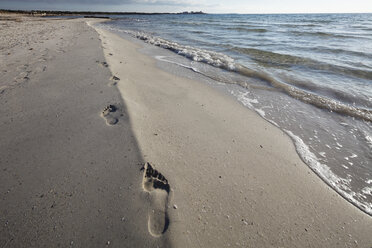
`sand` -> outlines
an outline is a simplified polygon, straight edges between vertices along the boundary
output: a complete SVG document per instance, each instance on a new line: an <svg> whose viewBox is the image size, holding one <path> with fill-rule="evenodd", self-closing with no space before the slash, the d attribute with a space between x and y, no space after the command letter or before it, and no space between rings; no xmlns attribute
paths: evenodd
<svg viewBox="0 0 372 248"><path fill-rule="evenodd" d="M299 158L290 139L282 132L228 96L205 84L162 71L153 59L139 52L140 45L98 28L92 28L94 20L74 20L42 19L13 16L0 21L0 134L0 247L235 247L372 247L372 218L351 205L320 180Z"/></svg>
<svg viewBox="0 0 372 248"><path fill-rule="evenodd" d="M166 242L165 238L153 238L147 230L148 196L142 191L142 156L131 128L126 107L116 87L112 87L111 72L105 65L105 60L97 33L82 20L40 20L20 17L20 22L8 21L0 23L1 30L0 43L0 88L0 131L1 135L0 154L0 247L152 247L163 246Z"/></svg>

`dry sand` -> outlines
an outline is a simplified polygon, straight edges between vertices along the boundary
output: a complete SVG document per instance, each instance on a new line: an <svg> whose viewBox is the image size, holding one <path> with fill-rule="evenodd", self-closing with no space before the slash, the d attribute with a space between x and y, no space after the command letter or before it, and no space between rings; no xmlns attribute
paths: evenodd
<svg viewBox="0 0 372 248"><path fill-rule="evenodd" d="M154 60L138 52L140 46L97 27L98 34L82 20L45 20L13 16L0 19L0 134L0 247L235 247L372 247L372 218L348 203L318 178L299 158L290 139L283 133L229 97L204 84L167 73L157 68Z"/></svg>
<svg viewBox="0 0 372 248"><path fill-rule="evenodd" d="M167 73L157 68L155 61L139 52L140 45L131 42L100 28L97 28L103 43L105 55L113 75L120 79L118 87L126 103L134 132L145 160L149 162L167 178L171 189L169 197L165 198L169 220L169 228L165 234L174 247L368 247L372 247L372 218L350 204L325 184L304 164L296 153L293 143L284 133L241 105L233 99L204 84Z"/></svg>
<svg viewBox="0 0 372 248"><path fill-rule="evenodd" d="M131 128L126 107L116 87L112 87L111 73L105 65L105 60L97 33L82 20L43 20L18 17L18 21L0 21L0 57L0 131L1 135L0 154L0 247L149 247L166 246L166 238L154 238L147 232L147 196L142 190L142 174L141 167L142 157ZM115 106L115 112L110 112L104 117L103 109L110 104ZM114 126L105 123L117 117L117 122Z"/></svg>

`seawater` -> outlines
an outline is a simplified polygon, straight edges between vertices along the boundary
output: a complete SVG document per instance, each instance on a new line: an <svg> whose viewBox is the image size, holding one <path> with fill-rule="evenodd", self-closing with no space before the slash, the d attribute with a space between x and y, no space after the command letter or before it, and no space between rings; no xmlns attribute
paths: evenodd
<svg viewBox="0 0 372 248"><path fill-rule="evenodd" d="M112 21L101 24L104 28L140 39L148 43L174 52L165 56L153 56L160 61L189 69L210 79L219 84L224 84L227 91L248 108L253 110L272 124L280 128L291 137L302 160L330 186L346 199L365 212L372 215L372 14L313 14L269 15L206 14L206 15L144 15L116 16Z"/></svg>

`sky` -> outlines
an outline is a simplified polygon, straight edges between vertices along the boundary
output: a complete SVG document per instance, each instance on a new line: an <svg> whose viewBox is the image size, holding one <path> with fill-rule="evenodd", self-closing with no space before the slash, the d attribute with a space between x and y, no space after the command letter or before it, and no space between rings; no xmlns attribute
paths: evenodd
<svg viewBox="0 0 372 248"><path fill-rule="evenodd" d="M172 12L195 11L202 11L208 13L372 13L372 0L278 0L0 0L0 9L46 10L64 10L103 11L126 12Z"/></svg>

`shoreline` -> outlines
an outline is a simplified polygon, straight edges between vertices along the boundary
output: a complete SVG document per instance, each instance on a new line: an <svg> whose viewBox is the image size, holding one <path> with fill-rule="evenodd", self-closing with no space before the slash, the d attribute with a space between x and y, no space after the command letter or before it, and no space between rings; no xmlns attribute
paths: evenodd
<svg viewBox="0 0 372 248"><path fill-rule="evenodd" d="M319 106L319 102L332 102L331 98L324 98L316 93L298 90L296 85L282 83L276 84L276 78L267 74L263 74L274 80L266 86L259 84L246 72L244 77L239 70L235 73L231 71L230 67L242 67L241 63L235 61L231 53L214 53L213 51L219 50L218 37L214 42L216 49L209 46L211 50L197 48L204 43L187 30L181 35L186 38L187 47L178 35L167 40L161 37L165 30L174 28L172 22L168 25L166 20L156 22L169 28L153 30L159 35L152 35L147 31L135 31L138 27L129 23L128 29L123 21L114 21L101 25L105 28L120 35L129 40L144 46L141 52L155 58L159 67L168 72L185 77L202 81L220 88L248 108L258 113L261 117L277 126L291 137L296 147L296 151L307 165L332 188L348 201L372 217L370 186L369 154L368 150L370 146L369 123L333 111L333 107L327 110ZM290 96L289 92L299 91L302 96L306 95L305 100ZM256 72L254 63L251 69L245 68L250 72ZM191 45L185 35L196 42ZM205 32L213 36L213 31L219 31L214 29ZM283 84L286 85L287 90L281 92ZM333 106L337 108L345 105L340 103ZM152 20L143 16L143 20ZM190 73L189 69L198 73ZM309 97L313 99L308 103ZM313 80L308 78L309 83ZM147 25L143 25L145 30Z"/></svg>
<svg viewBox="0 0 372 248"><path fill-rule="evenodd" d="M316 246L332 245L363 246L361 242L367 247L372 241L365 230L372 224L370 216L354 206L332 189L320 178L299 158L292 141L288 136L253 112L244 108L230 97L224 96L212 88L197 82L169 74L157 68L155 61L139 52L140 46L105 30L95 27L104 43L104 51L112 73L120 79L118 87L123 97L128 103L128 108L139 145L146 158L155 163L171 182L176 179L176 187L181 189L183 197L177 196L176 189L169 205L182 203L189 207L182 213L176 213L169 215L177 222L185 217L198 215L201 211L191 210L186 195L201 202L211 202L208 207L212 212L227 213L230 209L220 205L224 204L235 210L236 223L249 223L244 217L249 211L253 216L252 227L255 233L248 240L254 240L256 235L262 238L261 242L248 242L240 245L255 245L261 246L270 244L276 246L308 246L305 240L295 239L287 243L292 237L307 236L302 232L313 237L311 243ZM225 214L225 219L214 219L208 213L206 219L215 224L210 227L197 228L191 223L187 223L190 229L177 225L172 232L188 233L192 239L209 245L212 240L200 239L199 232L208 230L224 240L234 237L241 241L246 235L236 230L228 235L219 226L229 226L231 215ZM232 204L233 200L241 199L236 188L240 188L240 194L251 191L248 195L259 206L260 196L267 194L271 200L264 199L265 204L261 205L259 213L252 213L253 204L249 205L250 210ZM226 180L236 186L228 190L221 188L221 178L239 175L239 170L249 179L262 178L248 189L244 178ZM269 148L265 156L260 153L261 149L242 149L246 146L252 148L260 147ZM303 231L293 229L298 228L297 218L302 226L312 223L312 227L304 227ZM262 229L271 229L274 225L280 232L271 231L261 233ZM277 233L285 234L281 244L276 238ZM207 198L191 197L193 190ZM280 195L286 202L283 207L277 204L282 201L274 195ZM254 165L243 167L241 162L251 161ZM238 132L238 127L253 125L255 128L244 128ZM202 170L203 176L199 176L192 170ZM222 191L220 196L213 191L214 187ZM195 222L202 223L203 218L199 215ZM297 213L291 216L286 216L285 211ZM281 178L270 175L275 170ZM346 228L345 223L353 223L352 227ZM185 173L189 174L183 178L177 173ZM279 228L277 222L288 224ZM220 152L205 148L209 145ZM276 211L266 204L276 205ZM176 246L184 243L174 240ZM235 136L222 135L223 131ZM215 137L217 133L223 137L223 142L219 137ZM161 131L163 141L158 139ZM260 223L265 223L266 227L260 227ZM269 161L276 168L270 168ZM352 240L355 234L360 237ZM213 122L218 128L210 126ZM230 121L230 125L221 122ZM229 169L223 163L230 164ZM230 137L235 137L232 144ZM190 116L191 121L183 115ZM173 103L169 107L166 102ZM225 140L229 145L222 144ZM182 161L180 166L176 161ZM192 236L190 230L195 230ZM215 245L222 245L216 241ZM169 149L167 153L162 150ZM226 195L231 193L234 197ZM192 147L197 146L200 150ZM150 129L154 131L143 131ZM259 143L268 142L263 145Z"/></svg>

